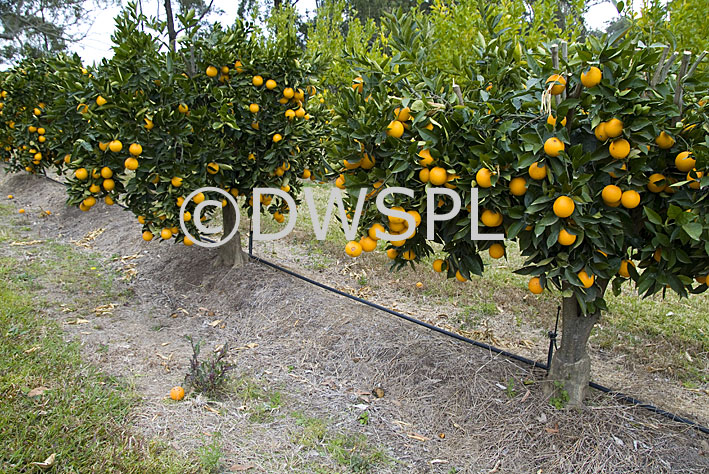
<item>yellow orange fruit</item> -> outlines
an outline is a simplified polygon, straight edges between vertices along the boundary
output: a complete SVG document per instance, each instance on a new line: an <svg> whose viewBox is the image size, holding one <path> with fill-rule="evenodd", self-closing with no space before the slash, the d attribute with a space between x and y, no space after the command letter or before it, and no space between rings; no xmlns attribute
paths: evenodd
<svg viewBox="0 0 709 474"><path fill-rule="evenodd" d="M605 126L606 124L605 122L601 122L594 130L594 134L596 138L600 141L605 141L609 138L605 130Z"/></svg>
<svg viewBox="0 0 709 474"><path fill-rule="evenodd" d="M253 76L252 80L252 84L257 87L259 87L264 84L262 83L264 82L262 77L259 75L255 75L257 76Z"/></svg>
<svg viewBox="0 0 709 474"><path fill-rule="evenodd" d="M544 290L541 284L541 281L539 277L533 277L529 280L528 285L528 287L530 291L534 294L541 294Z"/></svg>
<svg viewBox="0 0 709 474"><path fill-rule="evenodd" d="M620 202L622 195L622 190L618 186L614 185L608 185L603 188L602 193L602 198L604 202L609 203L616 203Z"/></svg>
<svg viewBox="0 0 709 474"><path fill-rule="evenodd" d="M615 138L621 135L623 131L623 122L617 118L613 118L605 123L604 127L604 131L606 135L610 138Z"/></svg>
<svg viewBox="0 0 709 474"><path fill-rule="evenodd" d="M353 258L357 257L361 254L363 249L359 242L353 241L351 241L346 244L345 250L346 254Z"/></svg>
<svg viewBox="0 0 709 474"><path fill-rule="evenodd" d="M544 144L544 150L547 155L551 157L557 157L561 151L564 151L565 147L564 143L556 137L553 137L546 140Z"/></svg>
<svg viewBox="0 0 709 474"><path fill-rule="evenodd" d="M602 79L602 72L598 67L592 66L586 71L581 73L581 82L585 88L590 88L594 87L600 83Z"/></svg>
<svg viewBox="0 0 709 474"><path fill-rule="evenodd" d="M138 169L139 165L139 161L136 159L132 157L128 158L124 161L124 167L129 170L134 170Z"/></svg>
<svg viewBox="0 0 709 474"><path fill-rule="evenodd" d="M466 282L467 280L467 279L460 271L456 271L456 272L455 276L458 281L462 282Z"/></svg>
<svg viewBox="0 0 709 474"><path fill-rule="evenodd" d="M87 179L89 174L88 175L88 171L84 168L79 168L74 173L76 178L83 181Z"/></svg>
<svg viewBox="0 0 709 474"><path fill-rule="evenodd" d="M111 152L116 152L116 153L121 151L123 147L122 143L118 140L112 140L109 144L108 146Z"/></svg>
<svg viewBox="0 0 709 474"><path fill-rule="evenodd" d="M218 72L217 68L211 65L207 67L205 72L207 76L212 78L217 76Z"/></svg>
<svg viewBox="0 0 709 474"><path fill-rule="evenodd" d="M572 215L575 209L575 205L574 200L567 196L559 196L555 201L553 205L553 210L556 216L562 218L566 218Z"/></svg>
<svg viewBox="0 0 709 474"><path fill-rule="evenodd" d="M546 165L539 166L539 162L535 162L529 167L528 172L531 178L537 180L542 180L546 178L547 174L547 169Z"/></svg>
<svg viewBox="0 0 709 474"><path fill-rule="evenodd" d="M144 231L142 235L143 240L147 241L151 241L154 237L153 233L152 233L149 231Z"/></svg>
<svg viewBox="0 0 709 474"><path fill-rule="evenodd" d="M581 270L577 275L580 280L585 288L590 288L593 284L595 279L594 275L588 275L588 274L585 270Z"/></svg>
<svg viewBox="0 0 709 474"><path fill-rule="evenodd" d="M444 168L440 167L435 167L430 170L429 175L429 181L434 185L439 186L445 184L448 176L447 172Z"/></svg>
<svg viewBox="0 0 709 474"><path fill-rule="evenodd" d="M266 81L266 88L270 90L272 90L276 88L277 86L276 80L270 79Z"/></svg>
<svg viewBox="0 0 709 474"><path fill-rule="evenodd" d="M383 225L379 223L375 223L369 228L368 233L369 238L375 241L379 240L379 237L377 235L377 230L382 233L386 232L386 231Z"/></svg>
<svg viewBox="0 0 709 474"><path fill-rule="evenodd" d="M562 75L558 74L552 74L546 81L547 84L552 84L549 92L553 95L558 95L562 93L565 89L566 85L566 80Z"/></svg>
<svg viewBox="0 0 709 474"><path fill-rule="evenodd" d="M503 217L501 213L487 209L482 212L480 219L485 226L490 227L497 227L501 225L503 221Z"/></svg>
<svg viewBox="0 0 709 474"><path fill-rule="evenodd" d="M623 193L621 199L621 203L625 208L632 209L636 207L640 204L641 199L640 195L637 191L633 190L628 190Z"/></svg>
<svg viewBox="0 0 709 474"><path fill-rule="evenodd" d="M422 150L418 152L418 156L422 159L419 160L419 164L424 167L428 167L429 165L433 163L434 159L432 157L429 149L422 149Z"/></svg>
<svg viewBox="0 0 709 474"><path fill-rule="evenodd" d="M482 168L476 172L476 182L479 187L486 188L490 188L492 185L491 180L492 172L486 168Z"/></svg>
<svg viewBox="0 0 709 474"><path fill-rule="evenodd" d="M447 268L447 264L444 260L440 259L435 259L432 265L434 270L434 271L439 272L439 273L443 271Z"/></svg>
<svg viewBox="0 0 709 474"><path fill-rule="evenodd" d="M183 399L185 395L185 392L183 388L179 386L174 386L170 391L170 397L172 400L179 401Z"/></svg>
<svg viewBox="0 0 709 474"><path fill-rule="evenodd" d="M659 193L663 191L666 186L665 179L666 179L664 175L658 173L654 173L648 178L648 182L647 187L651 192L655 193Z"/></svg>
<svg viewBox="0 0 709 474"><path fill-rule="evenodd" d="M695 168L696 164L696 160L692 157L692 153L688 151L684 151L676 155L675 161L675 165L678 170L684 172L688 172Z"/></svg>
<svg viewBox="0 0 709 474"><path fill-rule="evenodd" d="M142 152L143 150L141 145L137 143L134 143L130 145L129 149L129 153L134 156L138 156L143 153Z"/></svg>
<svg viewBox="0 0 709 474"><path fill-rule="evenodd" d="M565 246L569 246L576 242L577 236L568 232L566 229L562 228L559 233L558 238L558 243Z"/></svg>
<svg viewBox="0 0 709 474"><path fill-rule="evenodd" d="M623 159L627 157L630 152L630 145L628 141L622 138L620 139L613 140L609 146L609 151L611 156L616 159Z"/></svg>
<svg viewBox="0 0 709 474"><path fill-rule="evenodd" d="M387 126L386 133L387 135L395 138L399 138L403 135L404 131L404 126L399 120L395 120L390 122L391 123Z"/></svg>
<svg viewBox="0 0 709 474"><path fill-rule="evenodd" d="M660 149L670 149L674 145L675 141L673 137L672 137L664 131L662 131L655 140L655 144L656 143Z"/></svg>
<svg viewBox="0 0 709 474"><path fill-rule="evenodd" d="M635 267L634 263L631 261L627 260L623 260L619 269L618 273L622 276L626 278L630 278L629 266Z"/></svg>
<svg viewBox="0 0 709 474"><path fill-rule="evenodd" d="M490 257L494 259L498 259L505 255L505 250L504 246L498 243L494 243L488 249Z"/></svg>

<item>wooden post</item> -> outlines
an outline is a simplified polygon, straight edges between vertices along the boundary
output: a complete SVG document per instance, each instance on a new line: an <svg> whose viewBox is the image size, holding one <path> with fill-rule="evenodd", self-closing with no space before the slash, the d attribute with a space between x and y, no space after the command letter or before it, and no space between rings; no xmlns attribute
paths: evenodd
<svg viewBox="0 0 709 474"><path fill-rule="evenodd" d="M555 73L559 74L559 45L555 44L551 46L551 52L552 56L553 66ZM560 96L555 96L555 102L557 106L558 106L561 100Z"/></svg>
<svg viewBox="0 0 709 474"><path fill-rule="evenodd" d="M677 83L675 91L674 100L675 105L678 107L678 115L673 121L674 125L675 124L682 119L683 107L683 96L682 98L683 91L682 82L687 71L687 70L691 56L691 52L687 51L684 51L682 57L679 70L677 76Z"/></svg>
<svg viewBox="0 0 709 474"><path fill-rule="evenodd" d="M665 46L661 57L656 67L655 73L650 83L651 87L655 87L658 83L662 74L662 70L666 60L669 53L669 46Z"/></svg>
<svg viewBox="0 0 709 474"><path fill-rule="evenodd" d="M568 45L567 41L563 40L561 42L561 58L565 61L563 62L567 62L568 58ZM562 94L562 98L565 100L567 97L567 89L564 89L564 90Z"/></svg>

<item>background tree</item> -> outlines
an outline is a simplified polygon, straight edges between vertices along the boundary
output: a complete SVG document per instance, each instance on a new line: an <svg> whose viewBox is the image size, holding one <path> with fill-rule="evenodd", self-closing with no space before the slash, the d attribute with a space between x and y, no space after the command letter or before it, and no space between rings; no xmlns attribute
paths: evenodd
<svg viewBox="0 0 709 474"><path fill-rule="evenodd" d="M24 57L35 57L52 52L64 51L69 44L80 41L85 35L82 28L88 28L91 16L91 8L104 7L116 2L113 0L0 0L0 64Z"/></svg>

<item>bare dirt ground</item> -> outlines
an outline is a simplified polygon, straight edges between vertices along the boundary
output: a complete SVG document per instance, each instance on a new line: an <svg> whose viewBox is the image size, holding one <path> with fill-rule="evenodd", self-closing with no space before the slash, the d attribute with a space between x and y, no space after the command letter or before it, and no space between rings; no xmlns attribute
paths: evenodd
<svg viewBox="0 0 709 474"><path fill-rule="evenodd" d="M542 394L539 382L544 374L434 333L317 288L256 263L228 271L215 265L214 251L177 245L142 242L135 217L118 207L97 206L89 213L65 207L63 187L37 177L0 175L0 196L14 194L14 204L27 210L18 227L25 238L75 243L82 252L94 252L104 259L98 271L115 274L116 307L100 314L77 314L71 310L72 298L92 298L91 287L82 296L47 287L47 297L57 304L50 314L64 324L83 317L88 324L65 324L67 335L81 341L84 356L105 371L131 380L143 399L135 414L135 434L149 440L163 440L188 453L218 438L225 472L250 468L247 472L389 472L476 473L707 472L709 468L709 436L594 392L584 411L556 410ZM205 341L205 353L226 342L235 368L224 395L215 401L191 394L180 404L165 399L170 387L183 381L191 354L185 335ZM627 390L686 414L706 418L705 406L684 393L628 371L629 364L614 360L614 354L602 354L593 361L597 370L603 362L622 370L617 376L604 369L594 375L599 382ZM341 268L309 270L303 262L308 249L282 242L258 248L259 253L334 286L349 287L359 271L343 272ZM434 317L449 309L428 307L421 296L392 290L372 296L404 311ZM531 329L522 327L522 336L494 328L500 343L537 358L545 352L542 343L520 344L523 339L540 337ZM41 258L41 244L3 249L19 258ZM40 218L40 210L51 210L52 216ZM377 388L383 389L383 397L374 396ZM16 225L4 218L2 225Z"/></svg>

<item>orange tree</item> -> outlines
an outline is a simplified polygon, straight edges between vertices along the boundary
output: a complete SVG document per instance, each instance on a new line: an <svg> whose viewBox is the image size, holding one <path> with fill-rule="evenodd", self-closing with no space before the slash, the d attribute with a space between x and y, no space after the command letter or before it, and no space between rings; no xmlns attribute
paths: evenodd
<svg viewBox="0 0 709 474"><path fill-rule="evenodd" d="M604 297L608 284L616 294L627 281L644 297L670 289L682 296L705 291L709 264L709 229L708 204L709 125L705 101L707 78L699 73L682 79L683 114L674 100L679 69L676 65L654 82L662 48L645 45L632 31L569 46L569 57L556 68L546 48L519 53L517 45L497 37L475 46L481 60L465 66L471 85L460 93L436 71L421 68L418 58L435 45L426 25L407 16L388 20L390 59L377 63L362 57L352 58L354 86L341 93L335 116L331 151L343 173L335 184L348 190L348 204L352 209L360 188L367 187L370 195L359 223L361 240L348 243L346 252L352 256L375 248L376 229L402 235L408 230L404 218L380 216L374 205L375 194L392 185L413 189L413 197L394 195L387 202L412 214L413 236L389 242L387 254L398 268L433 252L432 242L438 243L445 258L434 261L434 269L462 281L484 270L480 253L486 250L493 259L506 254L505 242L471 239L471 188L479 193L479 227L517 241L525 264L516 272L532 276L528 286L534 294L556 287L563 300L563 340L551 363L548 389L566 391L571 404L581 404L591 375L586 341L606 305ZM427 239L426 193L445 187L457 191L466 210L433 226L431 239ZM437 214L449 212L455 203L446 195L434 200Z"/></svg>
<svg viewBox="0 0 709 474"><path fill-rule="evenodd" d="M319 132L321 122L308 114L308 100L314 93L312 67L301 55L293 39L288 37L267 41L254 35L241 22L228 29L217 25L203 32L191 13L178 17L184 34L175 50L160 46L164 24L150 21L137 13L134 5L116 19L114 56L92 70L87 83L62 84L62 93L68 98L61 107L76 120L90 125L73 137L73 151L67 161L70 203L88 212L101 198L109 205L120 198L139 219L144 240L176 238L187 245L194 243L182 233L179 224L180 209L185 198L193 191L206 186L222 188L235 196L250 194L254 187L274 187L296 195L301 185L296 177L312 174L321 167ZM278 222L283 221L288 207L279 199L265 196L261 204ZM196 204L209 197L226 202L222 196L196 195L187 207L186 226L193 235L198 234L191 215ZM241 257L238 237L234 240L237 250L223 253L230 261ZM227 227L234 226L232 209L224 212ZM254 205L247 196L243 204L250 214Z"/></svg>

